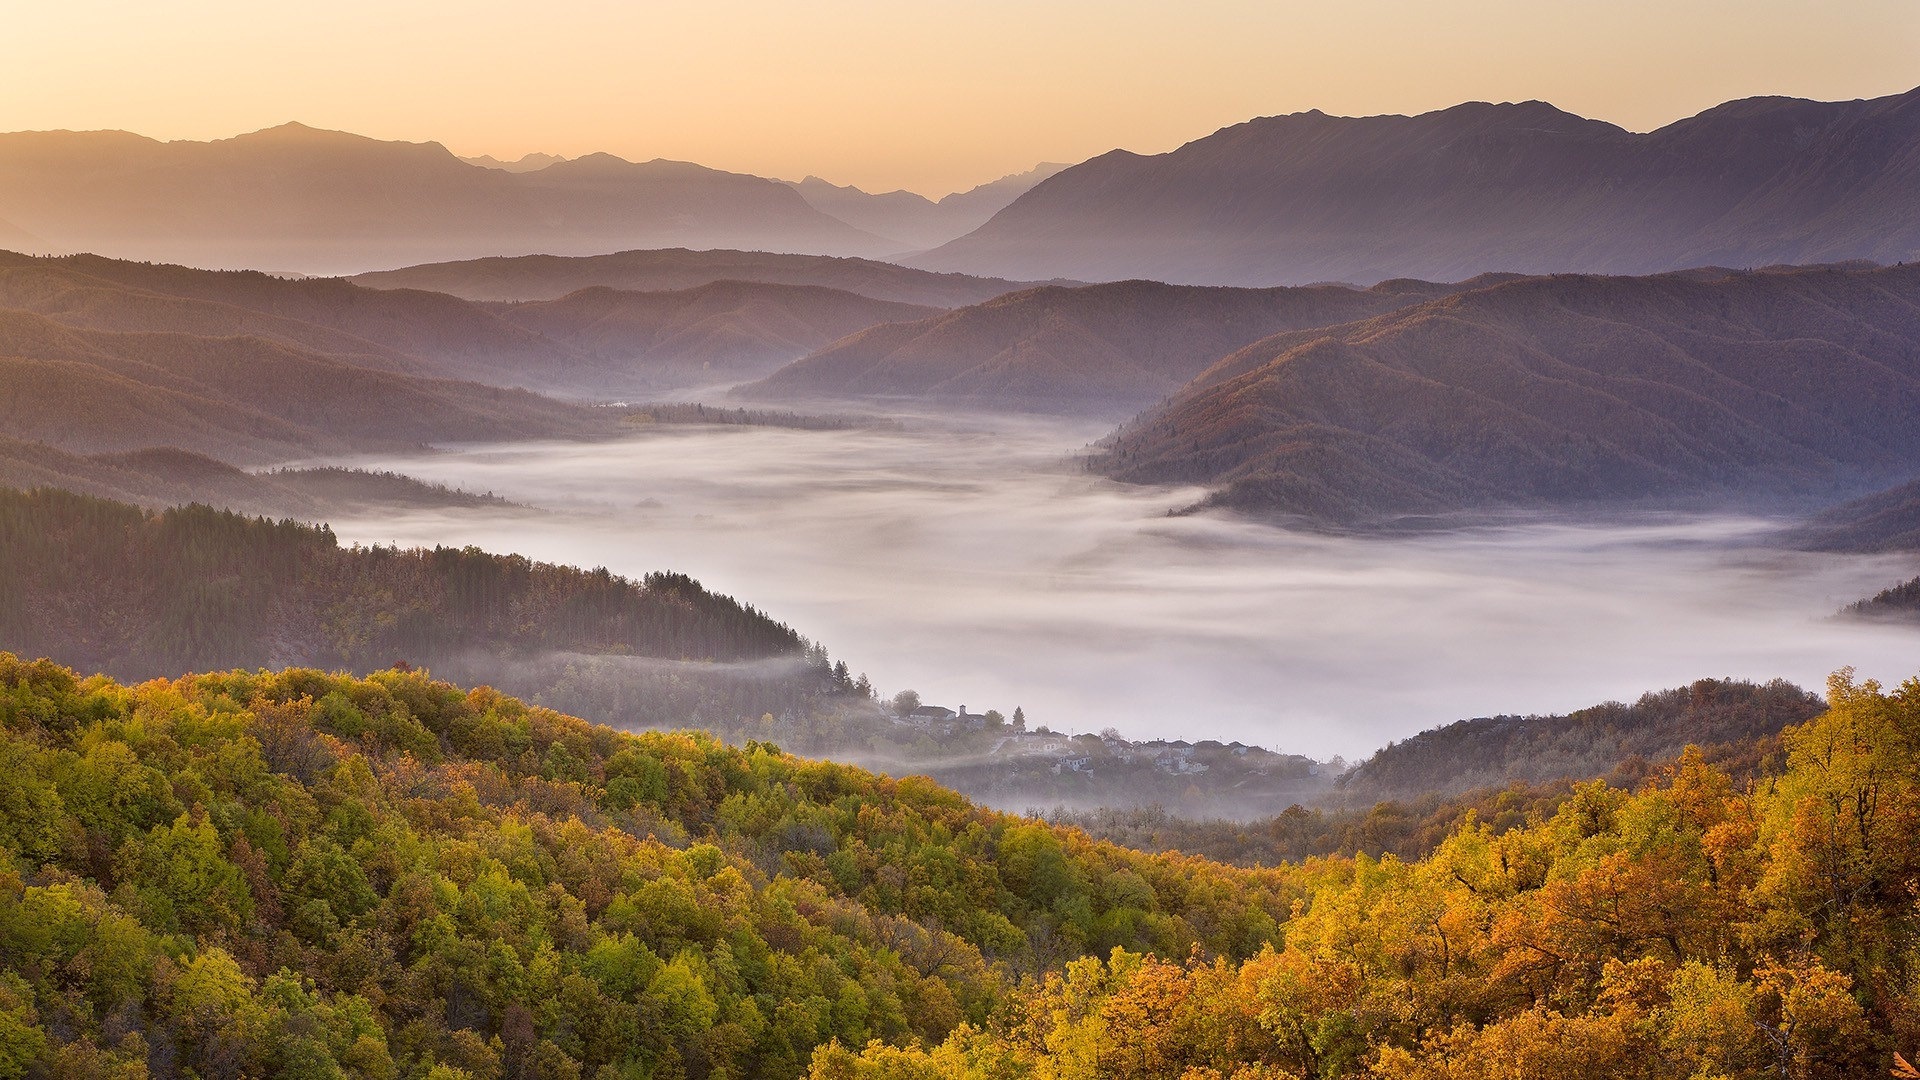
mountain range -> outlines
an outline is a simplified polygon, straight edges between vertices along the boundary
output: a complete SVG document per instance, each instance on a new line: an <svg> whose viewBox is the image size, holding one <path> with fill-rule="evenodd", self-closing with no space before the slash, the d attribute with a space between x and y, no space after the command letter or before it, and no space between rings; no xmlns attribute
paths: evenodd
<svg viewBox="0 0 1920 1080"><path fill-rule="evenodd" d="M1341 286L1254 290L1133 281L1080 287L1044 286L911 322L872 326L827 346L759 382L736 390L738 396L756 400L796 401L890 399L994 409L1124 417L1167 397L1226 353L1279 331L1338 324L1375 315L1465 287L1407 281L1389 282L1367 291Z"/></svg>
<svg viewBox="0 0 1920 1080"><path fill-rule="evenodd" d="M934 200L905 190L874 194L852 186L836 185L815 175L791 184L814 208L865 231L898 242L901 253L934 247L973 231L1035 185L1069 166L1058 163L1044 163L1031 169Z"/></svg>
<svg viewBox="0 0 1920 1080"><path fill-rule="evenodd" d="M47 258L0 252L0 483L22 488L50 484L150 505L200 500L272 513L314 513L349 502L401 501L439 505L459 494L365 476L248 473L239 469L322 456L410 449L430 443L608 435L620 431L628 411L557 400L528 388L601 400L677 390L758 376L822 344L880 321L923 318L936 308L882 300L821 286L718 281L669 293L589 288L552 301L486 305L419 289L371 289L338 279L298 279L247 271L211 271L86 256ZM751 416L654 408L646 415L671 422L759 422Z"/></svg>
<svg viewBox="0 0 1920 1080"><path fill-rule="evenodd" d="M175 333L210 339L255 338L331 356L352 367L601 398L711 384L722 378L752 378L831 340L878 322L923 317L934 307L880 300L824 286L713 282L665 293L588 289L550 302L486 305L422 289L363 287L337 278L296 279L247 271L211 271L85 256L40 258L0 252L0 309L32 312L68 326L102 331Z"/></svg>
<svg viewBox="0 0 1920 1080"><path fill-rule="evenodd" d="M1914 258L1920 245L1920 90L1881 99L1827 103L1780 97L1737 99L1644 135L1571 114L1542 102L1465 104L1416 116L1335 117L1316 111L1248 120L1157 156L1114 150L1042 181L977 230L910 261L926 268L1016 277L1106 280L1141 277L1173 282L1259 286L1332 280L1368 283L1398 276L1453 280L1489 271L1645 274L1703 265L1756 266L1865 258L1888 263Z"/></svg>
<svg viewBox="0 0 1920 1080"><path fill-rule="evenodd" d="M1413 305L1376 319L1273 336L1217 362L1170 401L1122 427L1098 465L1120 480L1213 484L1213 504L1337 524L1376 523L1390 518L1521 507L1648 506L1830 498L1912 479L1920 463L1920 266L1868 269L1816 268L1761 273L1700 271L1631 279L1571 275L1521 279Z"/></svg>
<svg viewBox="0 0 1920 1080"><path fill-rule="evenodd" d="M1459 280L1487 272L1648 274L1695 266L1905 260L1920 252L1920 214L1909 194L1920 182L1920 91L1877 99L1833 103L1772 96L1732 101L1644 134L1540 103L1468 103L1416 116L1334 117L1315 111L1247 120L1157 156L1115 150L1070 167L1048 164L934 201L905 190L876 194L813 177L785 182L668 160L632 162L607 154L460 159L438 143L389 142L293 123L213 142L161 142L123 131L0 133L0 246L47 252L97 251L125 258L324 274L522 254L587 255L621 249L677 247L907 259L915 267L1026 281L1151 279L1175 283L1256 286L1397 279Z"/></svg>
<svg viewBox="0 0 1920 1080"><path fill-rule="evenodd" d="M632 250L592 256L537 255L489 258L418 265L352 276L356 284L385 289L407 288L429 290L480 301L552 300L584 288L601 287L632 291L681 291L725 280L836 288L873 299L938 307L960 307L1038 284L921 270L869 259L735 250L676 250Z"/></svg>
<svg viewBox="0 0 1920 1080"><path fill-rule="evenodd" d="M510 172L464 162L438 143L387 142L295 123L213 142L162 142L125 132L19 132L0 135L0 217L41 244L31 250L96 251L130 259L178 262L201 266L339 273L429 261L532 252L583 254L643 246L747 247L770 250L878 255L899 247L819 212L785 183L673 161L630 162L607 154L590 155L527 172Z"/></svg>
<svg viewBox="0 0 1920 1080"><path fill-rule="evenodd" d="M631 383L670 388L733 382L762 376L820 346L876 324L914 320L931 314L936 308L874 299L822 286L719 281L676 292L637 292L590 286L557 299L497 307L502 319L565 345L631 376Z"/></svg>

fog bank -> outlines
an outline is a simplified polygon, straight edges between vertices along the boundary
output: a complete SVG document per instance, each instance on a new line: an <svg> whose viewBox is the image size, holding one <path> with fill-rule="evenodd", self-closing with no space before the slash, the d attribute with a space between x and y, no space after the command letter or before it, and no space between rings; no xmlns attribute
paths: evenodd
<svg viewBox="0 0 1920 1080"><path fill-rule="evenodd" d="M1751 547L1769 522L1729 518L1650 518L1606 527L1546 520L1440 535L1359 539L1303 534L1219 515L1166 516L1200 495L1198 490L1124 486L1082 473L1073 458L1099 428L999 419L912 424L900 430L822 432L740 427L664 427L619 442L514 444L353 461L549 509L545 516L480 508L334 518L342 542L474 545L629 574L672 568L763 609L821 642L888 694L911 686L930 704L1027 711L1031 722L1071 732L1116 727L1131 738L1233 739L1316 756L1361 755L1389 740L1470 715L1566 710L1710 676L1791 679L1813 687L1843 664L1891 681L1920 671L1920 632L1828 621L1836 608L1920 571L1912 558L1813 556Z"/></svg>

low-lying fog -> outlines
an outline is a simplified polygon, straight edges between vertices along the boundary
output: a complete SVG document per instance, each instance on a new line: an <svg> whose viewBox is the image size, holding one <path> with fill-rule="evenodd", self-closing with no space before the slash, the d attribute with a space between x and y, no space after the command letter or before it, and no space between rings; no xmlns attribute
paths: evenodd
<svg viewBox="0 0 1920 1080"><path fill-rule="evenodd" d="M1746 545L1766 523L1731 519L1656 520L1607 528L1550 522L1390 540L1327 538L1214 515L1166 517L1200 492L1119 485L1083 474L1073 458L1100 428L997 420L848 433L736 427L661 427L619 442L514 444L355 462L500 495L553 513L495 509L402 513L332 522L343 542L475 545L638 576L653 569L682 570L795 626L889 693L914 687L927 702L973 710L1025 708L1031 723L1075 732L1115 726L1128 736L1235 739L1323 757L1361 755L1389 740L1466 716L1565 710L1711 676L1785 677L1815 688L1841 665L1890 682L1920 672L1920 632L1825 621L1836 608L1918 572L1911 559L1786 555Z"/></svg>

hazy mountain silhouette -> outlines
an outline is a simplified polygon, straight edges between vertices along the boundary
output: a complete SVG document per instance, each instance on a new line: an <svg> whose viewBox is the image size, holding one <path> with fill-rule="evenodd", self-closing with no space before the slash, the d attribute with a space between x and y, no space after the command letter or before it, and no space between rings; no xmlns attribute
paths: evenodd
<svg viewBox="0 0 1920 1080"><path fill-rule="evenodd" d="M629 162L603 153L551 164L535 171L511 172L463 162L439 144L390 142L289 124L225 140L164 143L125 132L22 132L0 135L0 217L57 248L195 265L334 272L515 252L588 253L623 247L685 245L873 255L895 246L818 212L789 187L774 181L672 161Z"/></svg>
<svg viewBox="0 0 1920 1080"><path fill-rule="evenodd" d="M537 152L524 155L520 158L512 161L502 161L490 155L483 155L475 157L463 157L459 160L475 165L510 172L533 172L570 159L561 156Z"/></svg>
<svg viewBox="0 0 1920 1080"><path fill-rule="evenodd" d="M817 286L721 281L673 292L635 292L591 286L555 300L520 303L498 309L503 318L607 363L610 367L644 384L679 387L759 377L823 344L874 324L919 319L935 312L934 308L872 299L849 292Z"/></svg>
<svg viewBox="0 0 1920 1080"><path fill-rule="evenodd" d="M1915 480L1837 505L1816 515L1788 534L1790 543L1806 550L1858 553L1920 551L1920 480Z"/></svg>
<svg viewBox="0 0 1920 1080"><path fill-rule="evenodd" d="M71 326L103 330L172 332L205 337L256 336L343 358L357 366L518 386L589 386L607 379L591 361L468 301L425 291L365 289L338 279L289 279L248 271L207 271L171 265L136 263L87 255L44 260L0 251L0 307L34 311Z"/></svg>
<svg viewBox="0 0 1920 1080"><path fill-rule="evenodd" d="M172 446L231 461L262 463L315 454L414 447L427 443L580 434L611 429L611 419L526 392L358 366L352 360L257 336L210 337L174 332L115 332L67 326L26 310L0 310L0 435L84 455Z"/></svg>
<svg viewBox="0 0 1920 1080"><path fill-rule="evenodd" d="M598 287L647 292L684 290L719 281L744 281L830 287L876 299L939 307L958 307L1029 287L1035 283L930 272L867 259L731 250L675 250L632 250L600 255L570 257L546 255L489 258L416 266L356 275L352 281L372 287L429 289L476 301L554 300L583 288Z"/></svg>
<svg viewBox="0 0 1920 1080"><path fill-rule="evenodd" d="M1210 483L1220 505L1339 523L1506 507L1655 505L1844 495L1911 478L1920 465L1920 266L1868 270L1810 269L1758 273L1694 272L1639 278L1560 276L1512 281L1336 328L1276 335L1220 361L1171 401L1124 426L1099 466L1122 480Z"/></svg>
<svg viewBox="0 0 1920 1080"><path fill-rule="evenodd" d="M1334 286L1254 290L1132 281L1074 288L1049 286L1017 293L911 323L873 327L829 345L737 393L758 400L900 398L984 407L1123 417L1168 396L1228 352L1281 330L1333 325L1379 314L1461 288L1420 282L1390 282L1370 291Z"/></svg>
<svg viewBox="0 0 1920 1080"><path fill-rule="evenodd" d="M813 175L791 184L813 207L858 228L898 242L901 251L925 249L950 241L979 227L1005 206L1040 182L1068 166L1057 163L1042 163L1033 169L945 196L937 201L912 192L869 193L857 187L837 185Z"/></svg>
<svg viewBox="0 0 1920 1080"><path fill-rule="evenodd" d="M1329 117L1317 111L1258 119L1226 128L1165 154L1145 156L1117 150L1070 168L1038 185L977 230L911 262L927 268L1034 278L1114 279L1140 277L1179 282L1251 285L1337 280L1367 282L1402 276L1452 281L1485 271L1649 273L1700 265L1754 266L1866 258L1888 263L1913 258L1920 243L1920 95L1919 91L1875 100L1825 103L1778 97L1736 100L1644 135L1572 115L1544 103L1466 104L1418 116Z"/></svg>
<svg viewBox="0 0 1920 1080"><path fill-rule="evenodd" d="M554 302L488 306L421 289L370 289L339 279L289 279L248 271L212 271L84 256L45 259L0 252L0 307L37 312L68 326L102 330L171 332L202 337L255 336L343 359L357 367L589 396L619 396L757 377L825 342L876 323L923 317L938 309L884 301L821 287L721 282L667 294L585 290Z"/></svg>

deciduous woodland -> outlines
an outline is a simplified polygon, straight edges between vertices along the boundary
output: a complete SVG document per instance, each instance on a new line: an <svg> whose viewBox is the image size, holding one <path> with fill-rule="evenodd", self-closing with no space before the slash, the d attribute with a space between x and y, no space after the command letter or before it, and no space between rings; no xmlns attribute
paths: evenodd
<svg viewBox="0 0 1920 1080"><path fill-rule="evenodd" d="M1127 850L1068 829L986 811L937 786L683 734L627 734L399 670L358 679L306 670L198 675L134 685L0 656L0 1070L61 1076L672 1077L1814 1077L1879 1075L1896 1050L1919 1043L1920 679L1891 690L1836 675L1826 711L1785 734L1783 763L1739 785L1693 750L1632 791L1597 782L1504 834L1469 818L1424 859L1327 857L1265 871Z"/></svg>

